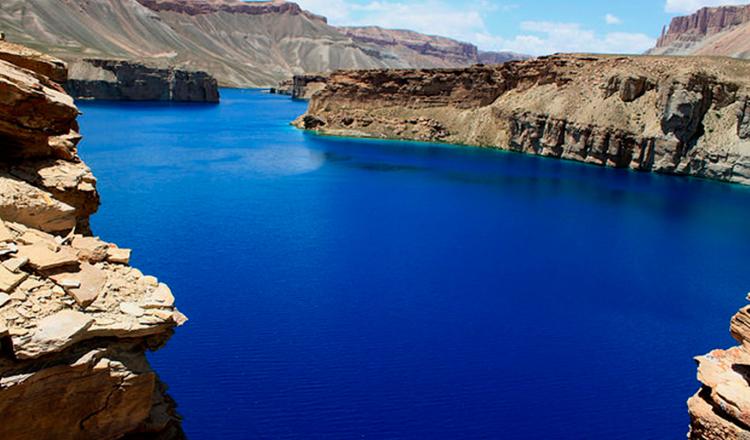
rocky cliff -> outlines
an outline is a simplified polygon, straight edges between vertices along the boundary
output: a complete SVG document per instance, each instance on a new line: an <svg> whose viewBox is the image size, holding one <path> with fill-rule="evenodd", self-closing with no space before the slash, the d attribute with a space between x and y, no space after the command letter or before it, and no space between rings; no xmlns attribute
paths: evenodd
<svg viewBox="0 0 750 440"><path fill-rule="evenodd" d="M322 75L310 74L308 75L295 75L292 79L281 82L277 87L271 88L270 92L275 94L288 95L295 99L300 99L309 100L315 92L322 90L325 86L328 79L328 75Z"/></svg>
<svg viewBox="0 0 750 440"><path fill-rule="evenodd" d="M3 0L0 4L0 29L6 33L9 40L49 53L72 63L86 58L126 60L161 68L173 67L207 72L218 79L221 85L233 87L270 87L296 75L355 68L420 68L464 66L476 63L476 47L451 40L392 30L391 35L403 35L408 41L394 43L390 40L352 37L343 30L329 25L324 18L303 10L297 4L280 1L268 2L244 2L237 0L85 0ZM460 54L464 50L470 52L468 58ZM415 39L424 41L414 45Z"/></svg>
<svg viewBox="0 0 750 440"><path fill-rule="evenodd" d="M192 71L170 68L161 69L149 67L141 64L124 61L85 59L71 65L70 75L65 83L65 90L76 99L126 100L135 101L170 101L219 103L219 92L217 80L204 72Z"/></svg>
<svg viewBox="0 0 750 440"><path fill-rule="evenodd" d="M696 358L698 365L698 379L702 385L700 391L688 401L691 420L691 428L689 438L693 440L742 440L750 438L750 306L746 306L733 317L730 328L732 336L742 345L726 350L716 350L706 355Z"/></svg>
<svg viewBox="0 0 750 440"><path fill-rule="evenodd" d="M0 438L19 440L99 440L161 432L168 438L180 438L180 429L172 400L165 393L165 387L148 365L144 352L160 348L186 318L175 309L173 295L165 284L129 266L130 251L89 235L88 220L99 204L95 177L78 156L78 109L56 81L65 80L65 64L40 54L0 42L0 86L0 257Z"/></svg>
<svg viewBox="0 0 750 440"><path fill-rule="evenodd" d="M750 184L750 63L731 59L560 55L494 66L477 66L462 69L342 71L332 74L324 89L313 96L307 114L296 121L297 126L327 134L434 141L489 147L608 166L683 175Z"/></svg>
<svg viewBox="0 0 750 440"><path fill-rule="evenodd" d="M664 29L654 49L649 52L655 55L717 55L741 58L750 58L750 5L744 6L730 6L703 8L691 15L674 18L668 28Z"/></svg>

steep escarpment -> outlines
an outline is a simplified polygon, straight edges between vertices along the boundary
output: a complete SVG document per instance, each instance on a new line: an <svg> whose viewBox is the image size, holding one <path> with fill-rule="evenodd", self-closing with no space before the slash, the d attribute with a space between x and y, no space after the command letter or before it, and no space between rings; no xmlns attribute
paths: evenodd
<svg viewBox="0 0 750 440"><path fill-rule="evenodd" d="M145 352L160 348L186 318L175 309L173 295L165 284L129 266L130 251L89 235L89 217L100 205L94 176L78 156L76 145L80 139L76 119L78 112L71 97L46 74L53 71L57 80L64 80L64 63L31 52L18 58L0 58L0 258L0 438L17 440L62 439L117 439L131 433L144 434L162 432L180 438L179 420L163 385L147 363ZM0 43L0 52L14 49Z"/></svg>
<svg viewBox="0 0 750 440"><path fill-rule="evenodd" d="M451 40L398 31L388 31L402 36L409 41L395 43L391 40L352 37L340 29L328 24L325 18L303 10L297 4L282 1L266 2L244 2L237 0L76 0L51 1L46 0L4 0L0 5L0 29L6 33L9 40L35 48L73 63L85 59L119 59L160 68L176 68L209 72L224 86L255 87L269 87L293 76L342 69L432 67L464 66L476 63L476 47ZM459 53L464 50L470 52L468 57Z"/></svg>
<svg viewBox="0 0 750 440"><path fill-rule="evenodd" d="M730 328L732 336L742 345L726 350L716 350L704 356L697 357L698 369L698 379L703 387L688 402L691 419L691 429L689 438L695 440L741 440L750 438L750 306L746 306L733 317Z"/></svg>
<svg viewBox="0 0 750 440"><path fill-rule="evenodd" d="M85 59L72 65L69 77L65 83L65 90L76 99L124 100L137 101L161 101L204 102L215 103L219 102L219 92L217 80L204 72L190 71L171 68L159 69L125 61Z"/></svg>
<svg viewBox="0 0 750 440"><path fill-rule="evenodd" d="M749 62L729 59L560 55L496 66L476 66L464 69L343 71L332 74L324 89L313 96L308 112L296 122L297 126L329 134L422 140L491 147L600 165L675 174L681 174L746 184L750 183L750 121L748 102L750 95Z"/></svg>
<svg viewBox="0 0 750 440"><path fill-rule="evenodd" d="M655 55L717 55L741 58L750 58L750 5L743 6L730 6L703 8L691 15L674 18L668 28L664 29L654 49L649 52Z"/></svg>
<svg viewBox="0 0 750 440"><path fill-rule="evenodd" d="M479 51L475 45L439 36L427 35L412 31L387 29L375 26L366 26L362 27L341 27L337 28L356 42L373 45L380 48L387 48L399 57L411 60L410 65L417 67L453 67L470 66L474 64L498 64L513 60L527 59L527 56L508 52L489 52Z"/></svg>

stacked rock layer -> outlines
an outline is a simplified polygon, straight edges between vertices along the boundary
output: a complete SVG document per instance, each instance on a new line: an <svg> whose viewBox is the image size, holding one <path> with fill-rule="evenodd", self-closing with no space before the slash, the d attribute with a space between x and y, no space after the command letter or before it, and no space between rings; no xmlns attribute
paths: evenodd
<svg viewBox="0 0 750 440"><path fill-rule="evenodd" d="M100 205L94 176L77 155L78 133L76 105L59 84L68 77L64 63L22 47L0 41L0 438L17 440L72 439L116 439L128 435L155 433L174 438L181 436L174 405L145 358L145 352L161 347L185 318L175 307L169 287L129 266L130 252L90 235L89 218Z"/></svg>
<svg viewBox="0 0 750 440"><path fill-rule="evenodd" d="M664 173L688 175L747 184L750 180L750 63L734 59L559 55L495 66L478 66L460 69L339 71L330 76L325 88L313 95L307 114L295 121L297 126L327 134L442 142L489 147L601 165Z"/></svg>

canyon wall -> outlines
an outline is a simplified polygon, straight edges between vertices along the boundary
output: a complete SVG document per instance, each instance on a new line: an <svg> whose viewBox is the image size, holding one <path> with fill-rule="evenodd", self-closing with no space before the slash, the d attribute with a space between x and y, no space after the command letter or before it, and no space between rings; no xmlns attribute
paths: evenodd
<svg viewBox="0 0 750 440"><path fill-rule="evenodd" d="M159 69L132 62L94 59L85 59L71 65L69 78L64 83L65 90L76 99L122 100L135 101L165 101L218 103L220 94L217 81L205 72L189 71L171 68Z"/></svg>
<svg viewBox="0 0 750 440"><path fill-rule="evenodd" d="M474 46L447 39L402 31L379 30L381 37L376 39L351 36L365 31L346 30L329 25L325 18L303 10L297 4L283 1L263 2L244 2L237 0L4 0L0 4L0 30L7 34L8 39L58 57L72 64L83 59L118 59L164 69L171 68L205 71L217 79L221 85L232 87L271 87L292 76L322 72L326 73L339 69L441 67L466 66L479 62ZM516 54L499 54L500 60ZM381 35L391 35L384 40Z"/></svg>
<svg viewBox="0 0 750 440"><path fill-rule="evenodd" d="M703 8L688 16L674 17L668 28L664 29L655 48L648 52L654 55L717 55L741 58L750 58L750 5L743 6L728 6Z"/></svg>
<svg viewBox="0 0 750 440"><path fill-rule="evenodd" d="M313 96L307 113L295 122L297 126L326 134L428 141L490 147L599 165L700 177L750 185L750 63L733 59L560 55L493 66L476 66L462 69L341 71L332 74L325 88Z"/></svg>
<svg viewBox="0 0 750 440"><path fill-rule="evenodd" d="M18 440L102 440L124 438L148 438L152 434L168 438L182 438L178 417L164 385L149 365L144 353L162 347L173 333L173 329L187 320L174 306L174 297L167 286L129 266L130 251L90 235L89 218L100 205L94 176L77 155L79 111L58 82L66 77L65 64L33 51L0 42L0 91L0 438Z"/></svg>

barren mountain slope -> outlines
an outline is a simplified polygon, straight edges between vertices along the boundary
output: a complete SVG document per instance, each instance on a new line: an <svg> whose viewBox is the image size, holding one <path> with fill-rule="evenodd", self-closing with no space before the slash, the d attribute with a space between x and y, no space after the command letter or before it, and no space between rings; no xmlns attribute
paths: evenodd
<svg viewBox="0 0 750 440"><path fill-rule="evenodd" d="M462 66L478 62L475 46L409 32L426 43L410 48L408 43L395 45L364 41L355 41L337 28L329 25L324 18L302 10L298 5L281 1L260 3L246 3L235 0L185 0L4 0L0 6L0 29L6 33L9 40L40 49L69 61L74 61L82 58L119 59L142 62L159 67L169 65L207 71L226 86L271 86L296 74L333 71L338 69L430 67ZM454 56L453 47L459 47L468 52L469 56Z"/></svg>

